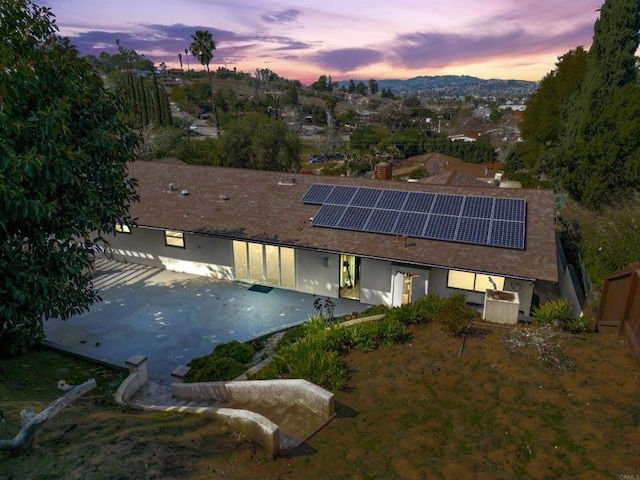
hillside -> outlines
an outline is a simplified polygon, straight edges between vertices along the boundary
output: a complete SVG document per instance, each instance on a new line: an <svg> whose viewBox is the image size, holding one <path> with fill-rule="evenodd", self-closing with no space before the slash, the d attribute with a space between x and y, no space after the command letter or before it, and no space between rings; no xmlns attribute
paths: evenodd
<svg viewBox="0 0 640 480"><path fill-rule="evenodd" d="M509 96L518 95L527 96L534 92L537 87L537 82L518 80L484 79L466 75L443 75L441 76L418 76L406 80L392 79L376 80L378 85L379 89L390 89L395 95L409 95L413 94L431 96L464 96L469 95L486 97L493 96ZM336 84L348 86L349 81L340 81ZM353 80L357 83L361 81L367 85L369 80Z"/></svg>

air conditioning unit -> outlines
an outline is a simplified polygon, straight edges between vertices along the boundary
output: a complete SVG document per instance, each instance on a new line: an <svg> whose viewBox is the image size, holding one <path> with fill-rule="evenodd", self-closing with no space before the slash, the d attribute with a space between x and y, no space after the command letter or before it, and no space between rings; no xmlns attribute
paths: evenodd
<svg viewBox="0 0 640 480"><path fill-rule="evenodd" d="M483 316L483 320L490 322L502 324L517 324L519 309L519 297L517 292L513 292L498 290L487 289L485 293Z"/></svg>

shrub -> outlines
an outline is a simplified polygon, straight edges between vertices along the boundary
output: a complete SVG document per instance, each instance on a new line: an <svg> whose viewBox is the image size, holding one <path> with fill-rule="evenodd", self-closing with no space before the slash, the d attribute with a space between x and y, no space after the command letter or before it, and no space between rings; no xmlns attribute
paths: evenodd
<svg viewBox="0 0 640 480"><path fill-rule="evenodd" d="M453 299L449 298L444 303L441 309L435 314L434 321L439 324L441 329L455 337L461 334L471 323L478 315L476 311L464 303L460 302L458 298Z"/></svg>
<svg viewBox="0 0 640 480"><path fill-rule="evenodd" d="M585 333L589 333L595 331L595 322L593 318L587 315L583 315L583 316L572 319L567 320L563 326L564 330L574 334Z"/></svg>
<svg viewBox="0 0 640 480"><path fill-rule="evenodd" d="M415 324L419 324L423 322L423 316L421 315L420 308L416 303L411 303L409 304L404 304L393 308L389 310L385 318L387 318L398 321L405 325Z"/></svg>
<svg viewBox="0 0 640 480"><path fill-rule="evenodd" d="M240 363L245 364L249 363L253 358L255 351L252 345L248 344L244 344L235 340L230 342L220 344L216 346L212 354L213 355L219 357L228 357L233 359Z"/></svg>
<svg viewBox="0 0 640 480"><path fill-rule="evenodd" d="M285 331L283 336L278 343L278 350L283 349L292 344L296 342L305 335L305 332L302 325L297 326L289 329Z"/></svg>
<svg viewBox="0 0 640 480"><path fill-rule="evenodd" d="M456 292L452 292L448 298L450 301L460 303L465 305L467 300L467 296L466 292L460 291L454 291Z"/></svg>
<svg viewBox="0 0 640 480"><path fill-rule="evenodd" d="M570 320L570 315L572 310L572 306L569 300L565 298L559 298L547 302L534 310L534 323L539 326L555 326L563 328L566 322Z"/></svg>
<svg viewBox="0 0 640 480"><path fill-rule="evenodd" d="M309 317L308 321L302 324L302 330L305 335L313 335L323 330L327 327L329 323L326 319L324 315L320 314L314 315Z"/></svg>
<svg viewBox="0 0 640 480"><path fill-rule="evenodd" d="M365 309L356 316L359 318L376 315L381 314L385 314L389 311L389 307L383 304L379 304L365 308Z"/></svg>
<svg viewBox="0 0 640 480"><path fill-rule="evenodd" d="M214 355L196 358L188 364L192 368L185 377L185 383L199 382L220 381L226 381L234 379L246 371L245 365L229 357L218 357Z"/></svg>
<svg viewBox="0 0 640 480"><path fill-rule="evenodd" d="M443 299L434 293L429 293L429 294L418 299L415 304L419 311L423 323L433 321L436 314L442 307L447 299Z"/></svg>

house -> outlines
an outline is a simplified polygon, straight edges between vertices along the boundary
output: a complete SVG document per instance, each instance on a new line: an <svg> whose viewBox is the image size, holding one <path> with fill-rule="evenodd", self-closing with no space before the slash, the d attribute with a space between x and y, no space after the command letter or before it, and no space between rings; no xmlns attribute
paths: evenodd
<svg viewBox="0 0 640 480"><path fill-rule="evenodd" d="M470 303L483 304L486 289L491 288L519 292L520 312L528 316L536 290L546 291L558 282L553 196L551 190L507 190L397 182L377 179L324 177L290 173L189 165L173 162L137 161L130 166L130 174L138 179L139 202L132 205L130 213L137 226L118 225L110 243L114 258L183 272L268 285L327 297L348 298L368 304L401 305L433 292L446 297L453 291L464 290Z"/></svg>

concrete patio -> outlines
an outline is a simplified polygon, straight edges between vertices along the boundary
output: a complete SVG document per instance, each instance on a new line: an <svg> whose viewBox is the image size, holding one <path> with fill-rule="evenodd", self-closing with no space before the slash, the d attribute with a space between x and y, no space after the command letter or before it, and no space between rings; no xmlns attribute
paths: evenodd
<svg viewBox="0 0 640 480"><path fill-rule="evenodd" d="M91 306L90 311L67 320L51 319L45 322L46 344L91 359L124 368L126 359L135 354L142 354L148 357L149 379L156 382L170 383L172 370L179 365L188 363L192 358L209 354L217 344L235 340L243 342L302 323L317 312L313 304L317 297L307 294L274 288L265 293L250 290L251 284L220 280L185 274L134 264L102 260L96 263L97 272L94 276L94 284L103 300ZM335 316L362 310L367 306L356 301L333 298ZM322 305L327 299L321 298Z"/></svg>

